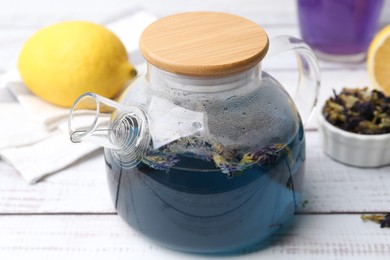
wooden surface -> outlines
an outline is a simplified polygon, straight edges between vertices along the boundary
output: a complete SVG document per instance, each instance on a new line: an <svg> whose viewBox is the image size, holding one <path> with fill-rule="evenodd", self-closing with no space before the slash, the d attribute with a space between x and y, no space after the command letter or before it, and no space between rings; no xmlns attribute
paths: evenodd
<svg viewBox="0 0 390 260"><path fill-rule="evenodd" d="M265 32L260 26L253 22L240 16L217 12L187 12L161 18L146 28L141 37L140 42L140 47L141 51L147 60L154 65L166 71L192 76L205 77L225 76L239 73L257 65L267 53L269 40Z"/></svg>
<svg viewBox="0 0 390 260"><path fill-rule="evenodd" d="M0 160L0 259L197 259L226 258L186 254L163 248L141 236L123 223L115 211L108 193L102 153L98 151L64 170L46 178L36 185L27 185L14 169ZM269 243L263 248L228 257L234 259L390 259L390 229L382 229L375 223L363 222L360 218L362 213L385 212L390 211L390 167L374 169L360 169L341 165L323 154L316 129L316 123L314 119L309 126L312 130L307 132L307 163L303 204L290 226L269 239ZM270 36L271 42L273 36L284 34L299 36L296 18L295 1L275 0L271 1L261 0L225 1L219 0L201 1L189 0L184 3L179 0L162 1L152 0L131 2L127 0L107 1L82 1L71 0L59 3L47 0L25 1L1 1L0 7L0 74L15 66L15 58L24 40L36 29L59 20L82 19L105 23L127 15L135 8L142 8L159 16L163 16L177 12L203 10L228 12L244 16L262 25ZM365 64L350 65L321 62L322 76L322 87L320 95L320 105L332 93L332 89L339 89L343 86L362 86L370 84ZM293 54L264 62L264 68L288 87L292 88L297 78ZM390 22L390 5L388 4L381 20L383 25Z"/></svg>

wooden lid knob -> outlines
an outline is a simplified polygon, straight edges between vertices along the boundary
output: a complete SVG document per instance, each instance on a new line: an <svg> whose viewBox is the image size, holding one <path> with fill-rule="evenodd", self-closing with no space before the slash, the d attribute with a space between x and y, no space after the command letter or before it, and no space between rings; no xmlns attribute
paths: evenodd
<svg viewBox="0 0 390 260"><path fill-rule="evenodd" d="M140 44L141 51L146 60L155 66L166 71L178 74L201 77L212 77L232 75L246 70L254 66L261 61L267 52L269 43L267 35L263 29L255 23L249 20L239 16L224 13L214 12L188 12L165 17L158 20L147 27L141 35Z"/></svg>

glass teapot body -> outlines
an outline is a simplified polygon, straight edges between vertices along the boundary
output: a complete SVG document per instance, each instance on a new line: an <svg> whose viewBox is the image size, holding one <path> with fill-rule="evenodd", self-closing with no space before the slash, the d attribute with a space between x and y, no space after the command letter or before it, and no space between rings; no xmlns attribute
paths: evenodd
<svg viewBox="0 0 390 260"><path fill-rule="evenodd" d="M147 73L141 74L130 85L117 102L92 93L86 93L78 98L72 108L69 118L69 131L72 142L90 141L104 146L105 160L111 194L119 215L132 227L161 244L183 251L206 253L228 252L242 249L260 243L290 219L300 203L304 171L305 151L305 140L301 117L307 122L315 106L319 87L319 70L315 56L308 46L298 39L289 36L275 38L270 41L262 28L247 19L233 15L214 12L190 12L162 18L146 28L141 37L140 50L148 62ZM261 60L284 51L294 51L298 60L299 84L293 97L297 107L282 86L267 73L261 71Z"/></svg>
<svg viewBox="0 0 390 260"><path fill-rule="evenodd" d="M141 76L135 80L120 99L122 104L143 107L147 114L151 138L151 143L141 161L133 168L123 167L112 149L105 149L105 160L111 194L119 214L129 225L162 244L180 250L195 252L221 252L237 250L262 241L290 219L300 202L302 187L305 152L305 141L301 120L292 100L279 83L268 74L260 71L260 65L240 74L223 78L205 79L180 76L164 72L149 64L147 77Z"/></svg>

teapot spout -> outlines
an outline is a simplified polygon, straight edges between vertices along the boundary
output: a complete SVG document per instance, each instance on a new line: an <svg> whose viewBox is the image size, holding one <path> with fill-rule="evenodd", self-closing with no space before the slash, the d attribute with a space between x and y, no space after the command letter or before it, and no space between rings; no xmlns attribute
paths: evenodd
<svg viewBox="0 0 390 260"><path fill-rule="evenodd" d="M139 163L145 155L149 145L150 137L148 123L146 114L142 108L134 106L127 106L116 102L93 93L89 92L80 96L75 102L71 109L68 119L68 124L70 139L73 143L87 142L91 142L110 149L115 161L123 167L129 168L133 167Z"/></svg>

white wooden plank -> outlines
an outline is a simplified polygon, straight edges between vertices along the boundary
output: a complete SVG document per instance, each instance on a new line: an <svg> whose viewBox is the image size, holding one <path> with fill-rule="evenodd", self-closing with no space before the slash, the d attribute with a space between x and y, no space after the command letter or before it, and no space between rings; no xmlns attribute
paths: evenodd
<svg viewBox="0 0 390 260"><path fill-rule="evenodd" d="M64 2L55 2L48 0L37 0L33 2L26 0L20 1L0 1L0 27L19 29L17 28L30 28L37 29L51 24L56 22L68 20L86 20L94 22L102 22L109 18L123 14L124 11L133 9L136 5L136 1L116 0L115 3L102 0L97 1L91 0L85 0L81 2L76 0L71 0Z"/></svg>
<svg viewBox="0 0 390 260"><path fill-rule="evenodd" d="M298 25L297 1L292 0L288 1L284 0L275 0L271 1L267 0L243 0L238 3L235 1L213 0L205 1L187 0L185 5L179 0L172 0L164 2L164 7L162 7L159 0L138 0L139 4L146 9L151 11L159 16L165 16L173 13L198 10L219 11L233 13L244 16L257 22L263 24L281 25L290 24ZM382 25L390 23L390 6L389 1L384 1L384 7L380 19Z"/></svg>
<svg viewBox="0 0 390 260"><path fill-rule="evenodd" d="M387 1L385 0L384 3L380 17L380 24L383 26L390 24L390 1Z"/></svg>
<svg viewBox="0 0 390 260"><path fill-rule="evenodd" d="M102 151L94 153L75 164L60 172L47 177L42 181L34 185L30 185L25 182L13 168L0 161L0 213L44 213L49 212L53 213L64 212L114 212L114 208L109 193L106 178Z"/></svg>
<svg viewBox="0 0 390 260"><path fill-rule="evenodd" d="M16 68L17 60L19 52L22 46L25 41L33 32L33 30L23 29L25 30L12 30L1 28L0 31L0 72L9 70L11 68Z"/></svg>
<svg viewBox="0 0 390 260"><path fill-rule="evenodd" d="M65 216L0 216L0 259L148 259L168 259L172 260L201 259L207 259L211 257L182 253L164 248L147 239L125 225L118 215L69 215ZM362 222L359 215L311 215L305 216L297 215L289 227L269 239L267 245L258 250L248 250L228 258L245 260L256 259L315 259L390 259L390 242L389 229L381 229L378 224ZM215 256L216 260L227 256Z"/></svg>
<svg viewBox="0 0 390 260"><path fill-rule="evenodd" d="M256 22L264 24L294 24L297 22L296 17L296 6L295 1L285 1L279 0L275 1L261 0L244 0L239 2L233 1L216 0L206 1L189 0L184 4L179 0L164 1L164 7L161 6L160 2L155 0L143 1L138 1L139 5L155 14L159 16L164 16L179 12L196 11L213 11L226 12L244 16Z"/></svg>
<svg viewBox="0 0 390 260"><path fill-rule="evenodd" d="M305 190L302 201L306 201L299 211L304 212L385 212L389 210L390 200L390 166L378 168L358 168L344 165L336 161L325 155L322 149L317 132L306 132L307 144L307 154L305 182Z"/></svg>

